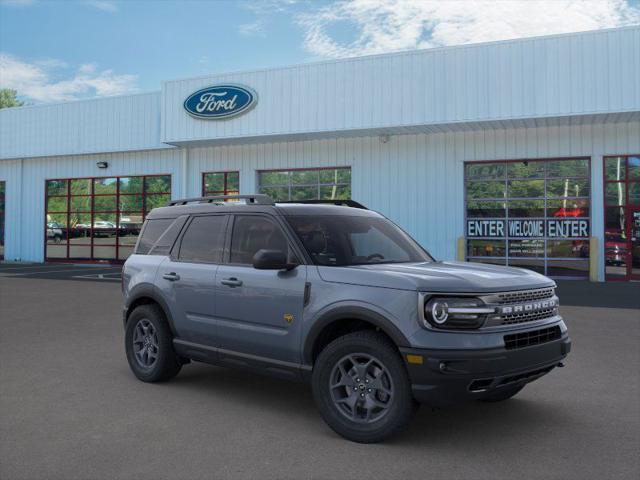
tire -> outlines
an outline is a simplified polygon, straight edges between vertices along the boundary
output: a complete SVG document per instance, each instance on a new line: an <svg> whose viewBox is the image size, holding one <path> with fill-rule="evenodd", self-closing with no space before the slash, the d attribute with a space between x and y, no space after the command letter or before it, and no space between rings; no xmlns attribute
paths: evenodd
<svg viewBox="0 0 640 480"><path fill-rule="evenodd" d="M312 377L312 387L315 401L323 419L338 434L352 441L362 443L373 443L382 441L397 433L406 426L415 410L417 405L412 396L411 387L406 368L395 346L385 335L371 331L358 331L338 338L328 345L320 354L315 362Z"/></svg>
<svg viewBox="0 0 640 480"><path fill-rule="evenodd" d="M128 318L125 331L125 349L128 362L132 371L137 378L145 382L159 382L168 380L178 375L182 365L173 348L173 337L162 310L157 305L142 305L135 308ZM146 349L146 355L142 351Z"/></svg>
<svg viewBox="0 0 640 480"><path fill-rule="evenodd" d="M484 398L479 400L483 402L492 403L499 402L507 400L511 398L520 392L524 387L524 385L520 385L518 386L505 388L498 391Z"/></svg>

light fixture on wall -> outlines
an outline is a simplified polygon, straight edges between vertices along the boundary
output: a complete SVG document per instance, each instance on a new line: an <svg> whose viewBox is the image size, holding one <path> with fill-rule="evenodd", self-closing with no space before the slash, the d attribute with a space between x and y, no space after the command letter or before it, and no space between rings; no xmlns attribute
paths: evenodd
<svg viewBox="0 0 640 480"><path fill-rule="evenodd" d="M108 162L98 162L97 161L96 166L101 169L105 169L108 168Z"/></svg>

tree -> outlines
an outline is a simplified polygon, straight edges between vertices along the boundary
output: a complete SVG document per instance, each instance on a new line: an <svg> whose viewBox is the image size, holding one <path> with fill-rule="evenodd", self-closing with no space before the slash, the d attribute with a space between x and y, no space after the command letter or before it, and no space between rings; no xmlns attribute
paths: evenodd
<svg viewBox="0 0 640 480"><path fill-rule="evenodd" d="M0 90L0 109L4 108L17 107L24 105L24 102L17 99L17 91L10 89L4 88Z"/></svg>

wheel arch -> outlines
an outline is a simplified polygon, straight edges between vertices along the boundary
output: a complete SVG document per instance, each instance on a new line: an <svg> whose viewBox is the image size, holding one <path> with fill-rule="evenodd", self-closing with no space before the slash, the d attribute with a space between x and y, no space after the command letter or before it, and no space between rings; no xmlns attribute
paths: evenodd
<svg viewBox="0 0 640 480"><path fill-rule="evenodd" d="M123 320L125 326L132 311L138 306L143 305L155 304L161 309L172 333L175 337L176 333L168 305L161 296L156 293L152 285L139 285L130 292L128 299L125 305L125 312Z"/></svg>
<svg viewBox="0 0 640 480"><path fill-rule="evenodd" d="M406 347L410 345L406 337L394 323L382 314L361 306L341 306L323 314L314 324L309 331L304 342L303 351L303 362L308 365L312 365L320 351L341 332L347 333L351 331L366 329L378 330L385 334L397 347Z"/></svg>

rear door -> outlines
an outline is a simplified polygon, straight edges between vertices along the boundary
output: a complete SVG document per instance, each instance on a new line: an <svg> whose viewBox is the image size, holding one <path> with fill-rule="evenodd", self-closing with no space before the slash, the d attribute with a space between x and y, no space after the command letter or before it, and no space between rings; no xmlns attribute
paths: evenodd
<svg viewBox="0 0 640 480"><path fill-rule="evenodd" d="M301 264L291 270L256 270L252 264L253 255L260 249L274 249L288 252L289 260L299 263L291 238L276 219L268 215L250 214L234 214L226 262L219 267L216 276L216 317L218 321L218 336L221 350L220 355L224 360L225 354L232 358L236 353L296 363L300 361L299 350L307 267Z"/></svg>
<svg viewBox="0 0 640 480"><path fill-rule="evenodd" d="M159 266L156 283L170 307L175 328L180 339L210 346L216 345L215 307L215 283L216 273L222 258L228 215L224 214L205 215L193 216L187 224L181 237L173 248L171 255Z"/></svg>

